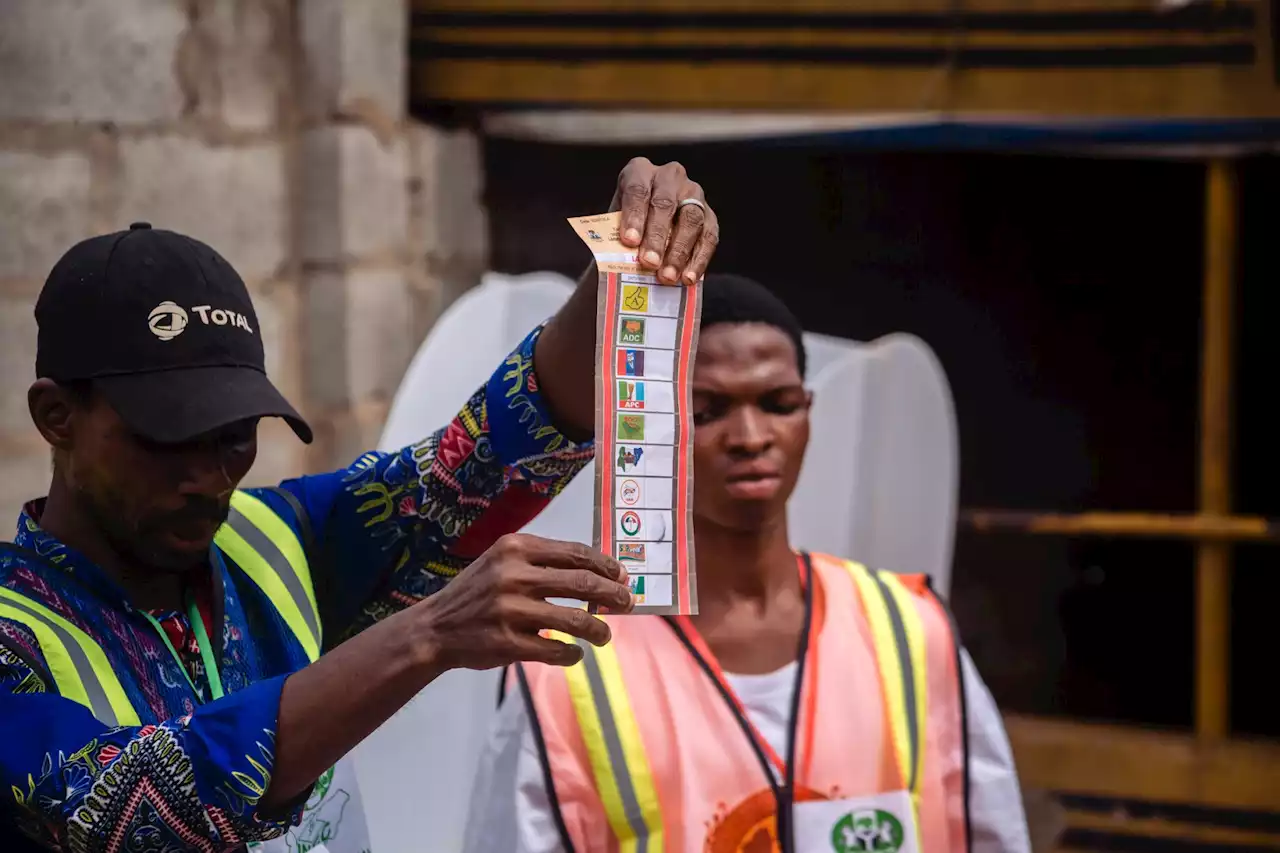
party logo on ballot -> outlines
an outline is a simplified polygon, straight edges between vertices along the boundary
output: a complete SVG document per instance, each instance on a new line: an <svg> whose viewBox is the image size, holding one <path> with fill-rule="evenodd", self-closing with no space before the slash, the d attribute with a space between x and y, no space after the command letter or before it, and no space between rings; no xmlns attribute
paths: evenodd
<svg viewBox="0 0 1280 853"><path fill-rule="evenodd" d="M638 441L643 442L645 438L645 425L644 416L639 414L619 414L618 418L617 435L618 439L626 441Z"/></svg>
<svg viewBox="0 0 1280 853"><path fill-rule="evenodd" d="M618 380L618 394L619 408L624 409L640 410L645 408L645 382L639 381Z"/></svg>
<svg viewBox="0 0 1280 853"><path fill-rule="evenodd" d="M645 553L645 543L627 543L618 543L617 559L621 562L644 562L646 558Z"/></svg>
<svg viewBox="0 0 1280 853"><path fill-rule="evenodd" d="M620 349L617 352L617 373L620 375L640 377L644 376L644 350Z"/></svg>
<svg viewBox="0 0 1280 853"><path fill-rule="evenodd" d="M642 318L637 318L623 317L621 321L620 343L632 345L644 345L645 341L645 320Z"/></svg>
<svg viewBox="0 0 1280 853"><path fill-rule="evenodd" d="M649 288L643 285L623 286L622 293L622 304L626 311L637 313L648 313Z"/></svg>
<svg viewBox="0 0 1280 853"><path fill-rule="evenodd" d="M620 489L620 499L622 503L628 506L634 506L640 501L640 485L635 479L625 479L621 482Z"/></svg>
<svg viewBox="0 0 1280 853"><path fill-rule="evenodd" d="M622 514L619 522L621 531L626 535L632 537L638 536L641 530L641 519L638 513L634 511L627 511Z"/></svg>
<svg viewBox="0 0 1280 853"><path fill-rule="evenodd" d="M644 447L628 447L620 445L618 449L617 467L624 473L627 471L628 467L635 467L639 462L643 455L644 451Z"/></svg>

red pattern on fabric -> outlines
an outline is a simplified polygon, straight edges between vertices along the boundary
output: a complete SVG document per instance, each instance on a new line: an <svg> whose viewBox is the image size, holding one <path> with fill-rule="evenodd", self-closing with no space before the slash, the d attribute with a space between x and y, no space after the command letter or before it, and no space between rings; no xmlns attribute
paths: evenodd
<svg viewBox="0 0 1280 853"><path fill-rule="evenodd" d="M452 552L455 556L466 559L474 559L490 547L498 538L506 533L520 529L537 515L549 502L549 498L530 489L527 481L518 481L511 484L467 530L455 543Z"/></svg>
<svg viewBox="0 0 1280 853"><path fill-rule="evenodd" d="M106 848L107 853L118 853L121 849L132 818L139 806L144 800L152 806L164 822L165 827L176 834L194 850L214 853L215 848L212 842L198 834L182 822L169 804L149 780L144 779L136 787L129 798L121 819Z"/></svg>
<svg viewBox="0 0 1280 853"><path fill-rule="evenodd" d="M462 486L446 467L437 459L432 462L430 473L432 478L437 480L455 492L462 493Z"/></svg>
<svg viewBox="0 0 1280 853"><path fill-rule="evenodd" d="M461 464L470 456L475 447L475 439L469 435L466 428L460 418L455 418L449 425L441 437L437 450L437 459L448 471L456 471Z"/></svg>

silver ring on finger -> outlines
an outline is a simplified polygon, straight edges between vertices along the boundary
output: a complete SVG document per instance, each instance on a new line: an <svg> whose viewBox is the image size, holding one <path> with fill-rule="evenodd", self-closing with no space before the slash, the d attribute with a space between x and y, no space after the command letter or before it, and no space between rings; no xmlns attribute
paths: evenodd
<svg viewBox="0 0 1280 853"><path fill-rule="evenodd" d="M694 205L705 211L706 210L704 202L697 198L689 197L678 202L677 209L682 208L687 205Z"/></svg>

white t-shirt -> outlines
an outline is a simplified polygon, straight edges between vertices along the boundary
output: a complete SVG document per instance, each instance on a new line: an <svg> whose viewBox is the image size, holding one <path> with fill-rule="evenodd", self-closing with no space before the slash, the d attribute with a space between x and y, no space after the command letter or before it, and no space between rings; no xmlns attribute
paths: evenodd
<svg viewBox="0 0 1280 853"><path fill-rule="evenodd" d="M789 718L798 664L793 662L780 669L761 675L746 675L725 673L725 680L741 703L747 719L778 756L786 758ZM776 777L778 768L772 768Z"/></svg>
<svg viewBox="0 0 1280 853"><path fill-rule="evenodd" d="M547 793L542 769L521 692L510 690L501 707L477 773L462 853L564 853ZM962 674L968 723L970 814L974 853L1032 853L1012 752L997 707L967 653L961 650ZM748 719L778 755L785 755L796 669L795 662L765 675L725 674L726 681L737 695Z"/></svg>

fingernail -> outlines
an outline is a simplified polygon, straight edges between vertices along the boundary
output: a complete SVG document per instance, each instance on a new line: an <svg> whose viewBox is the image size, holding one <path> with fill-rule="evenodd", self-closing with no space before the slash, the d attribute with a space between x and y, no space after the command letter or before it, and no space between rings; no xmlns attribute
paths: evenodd
<svg viewBox="0 0 1280 853"><path fill-rule="evenodd" d="M695 274L691 271L686 271L683 277L687 283L691 285L697 283L697 279Z"/></svg>
<svg viewBox="0 0 1280 853"><path fill-rule="evenodd" d="M630 228L625 231L624 236L625 241L631 243L635 243L639 241L641 236L639 230L635 228Z"/></svg>
<svg viewBox="0 0 1280 853"><path fill-rule="evenodd" d="M646 263L651 266L656 266L660 263L661 259L660 255L655 250L647 250L644 255L643 258Z"/></svg>
<svg viewBox="0 0 1280 853"><path fill-rule="evenodd" d="M672 266L667 266L662 270L661 275L662 278L673 282L677 280L678 276L678 271Z"/></svg>

